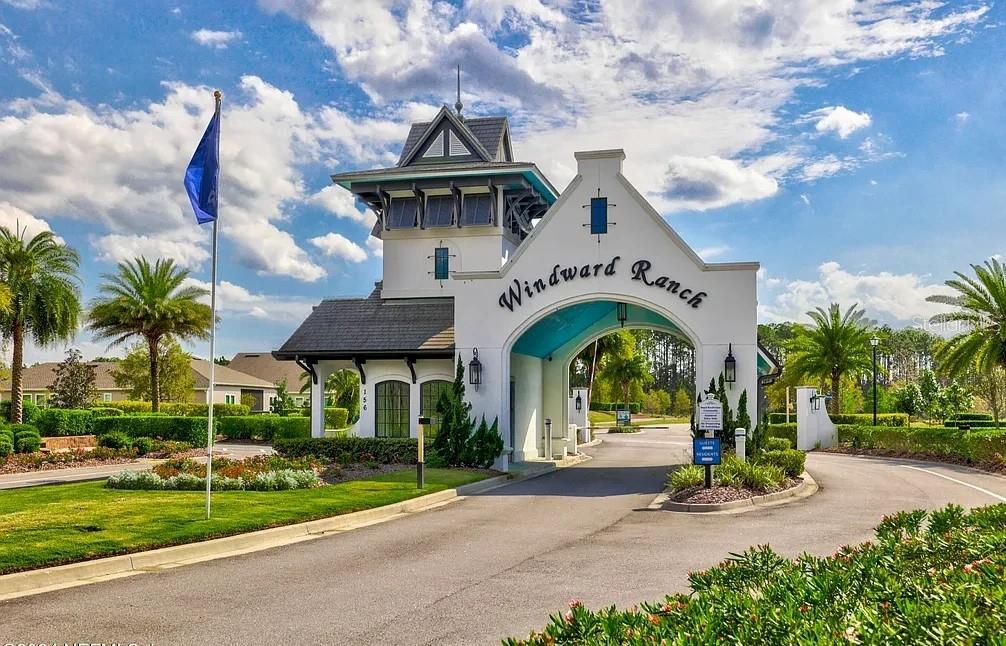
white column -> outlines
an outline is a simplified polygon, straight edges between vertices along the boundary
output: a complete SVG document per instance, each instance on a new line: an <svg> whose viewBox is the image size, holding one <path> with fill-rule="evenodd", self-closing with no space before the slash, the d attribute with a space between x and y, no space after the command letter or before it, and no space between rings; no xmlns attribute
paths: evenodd
<svg viewBox="0 0 1006 646"><path fill-rule="evenodd" d="M317 376L317 383L312 381L310 390L311 394L311 436L317 438L324 437L325 425L325 418L324 414L325 402L325 383L332 372L323 364L320 363L315 365L315 369Z"/></svg>

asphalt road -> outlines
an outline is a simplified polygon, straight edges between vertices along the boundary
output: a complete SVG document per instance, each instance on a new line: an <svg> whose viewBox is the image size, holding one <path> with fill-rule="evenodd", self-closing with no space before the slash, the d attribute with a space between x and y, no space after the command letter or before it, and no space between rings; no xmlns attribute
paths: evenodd
<svg viewBox="0 0 1006 646"><path fill-rule="evenodd" d="M865 540L884 513L956 502L969 507L1006 500L1006 479L948 466L823 454L810 454L807 467L822 488L816 495L796 503L734 515L700 516L642 510L662 488L666 465L684 460L689 442L684 431L649 430L639 435L607 436L587 463L420 514L343 534L257 553L0 603L0 642L127 642L162 644L258 643L413 644L488 644L544 626L550 614L564 609L571 598L591 606L632 604L687 589L687 571L708 567L751 544L771 543L782 554L830 553L843 544Z"/></svg>

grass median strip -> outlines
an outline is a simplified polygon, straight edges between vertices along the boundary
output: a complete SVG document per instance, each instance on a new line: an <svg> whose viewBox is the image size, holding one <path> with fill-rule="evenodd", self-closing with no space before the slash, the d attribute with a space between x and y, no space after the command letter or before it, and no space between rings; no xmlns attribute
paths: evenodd
<svg viewBox="0 0 1006 646"><path fill-rule="evenodd" d="M204 520L203 493L175 491L134 491L105 489L103 481L29 488L2 492L0 502L0 574L16 572L221 537L379 507L474 482L487 477L484 473L449 469L427 469L425 489L417 490L414 471L410 469L312 489L267 492L243 491L213 492L213 519Z"/></svg>

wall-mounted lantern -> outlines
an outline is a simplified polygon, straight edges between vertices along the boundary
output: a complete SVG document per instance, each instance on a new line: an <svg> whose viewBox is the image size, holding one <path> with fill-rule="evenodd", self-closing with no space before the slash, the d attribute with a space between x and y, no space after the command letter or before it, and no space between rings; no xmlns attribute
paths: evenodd
<svg viewBox="0 0 1006 646"><path fill-rule="evenodd" d="M815 412L820 410L820 402L824 397L816 394L811 397L812 409Z"/></svg>
<svg viewBox="0 0 1006 646"><path fill-rule="evenodd" d="M474 386L477 391L482 381L482 365L478 357L478 352L477 348L473 348L473 357L469 364L469 378L470 384Z"/></svg>
<svg viewBox="0 0 1006 646"><path fill-rule="evenodd" d="M581 394L577 393L575 400L575 410L578 412L582 411L583 403Z"/></svg>
<svg viewBox="0 0 1006 646"><path fill-rule="evenodd" d="M724 364L724 383L736 383L736 360L732 354L732 344L728 344L728 354L725 359Z"/></svg>
<svg viewBox="0 0 1006 646"><path fill-rule="evenodd" d="M621 327L624 327L625 323L627 319L627 303L619 302L617 305L617 319L619 322Z"/></svg>

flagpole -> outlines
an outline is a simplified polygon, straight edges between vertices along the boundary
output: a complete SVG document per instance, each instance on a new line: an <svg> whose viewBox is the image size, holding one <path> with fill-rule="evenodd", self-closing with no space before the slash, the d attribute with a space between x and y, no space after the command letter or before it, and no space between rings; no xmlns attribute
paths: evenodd
<svg viewBox="0 0 1006 646"><path fill-rule="evenodd" d="M209 346L209 365L207 451L206 486L205 514L208 521L211 515L212 459L213 459L214 429L215 351L216 308L217 264L218 234L218 218L214 218L212 228L211 291L211 324ZM219 118L222 94L218 89L214 92L215 106L215 116Z"/></svg>

